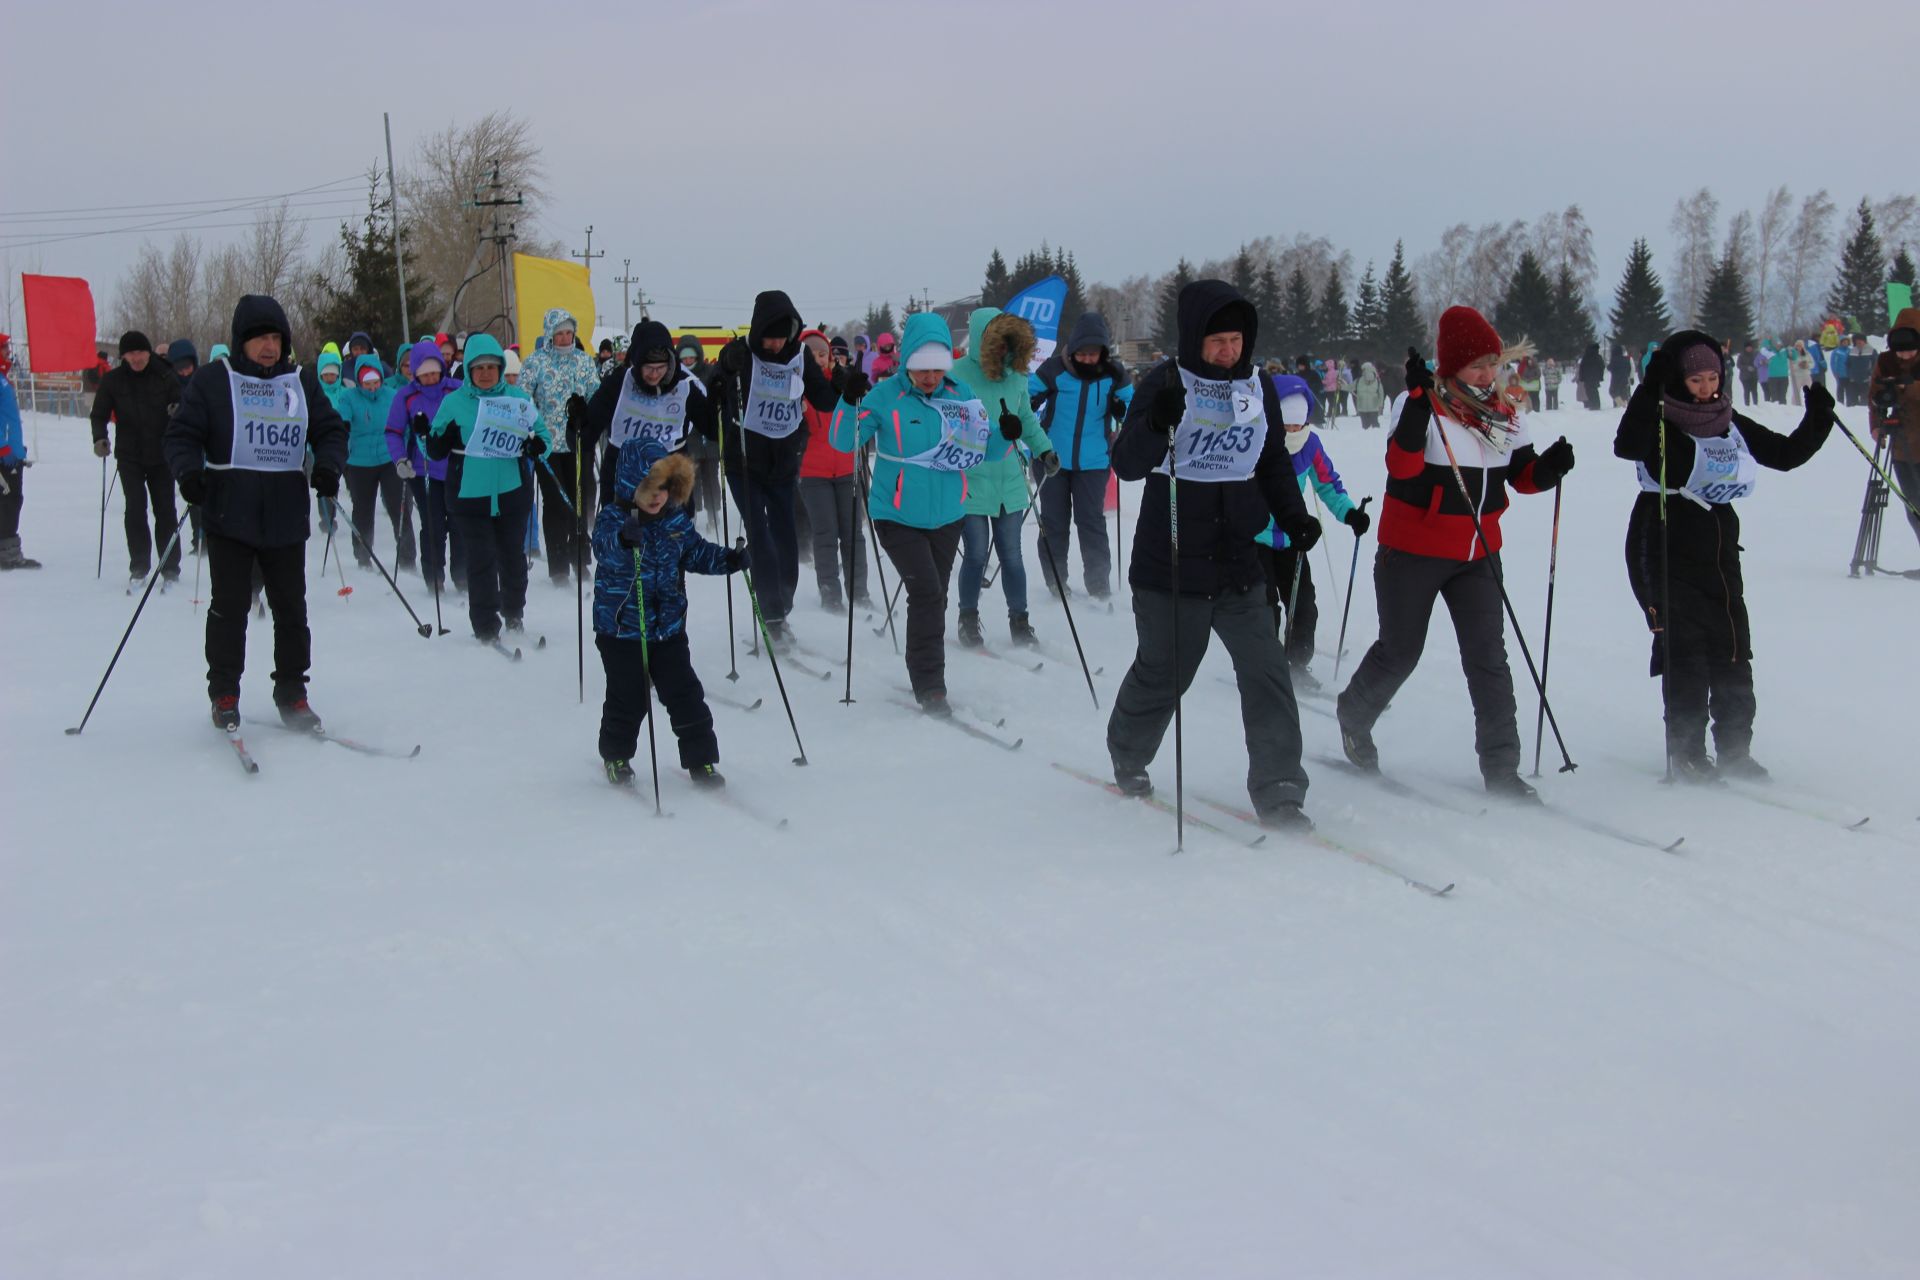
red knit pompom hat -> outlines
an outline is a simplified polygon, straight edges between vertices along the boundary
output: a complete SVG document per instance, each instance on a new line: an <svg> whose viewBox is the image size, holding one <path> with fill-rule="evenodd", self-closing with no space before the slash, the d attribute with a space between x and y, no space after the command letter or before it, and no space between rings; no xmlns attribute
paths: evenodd
<svg viewBox="0 0 1920 1280"><path fill-rule="evenodd" d="M1459 305L1448 308L1440 317L1436 347L1437 375L1442 378L1454 377L1466 366L1484 356L1498 356L1503 350L1502 340L1491 324L1476 310L1468 306Z"/></svg>

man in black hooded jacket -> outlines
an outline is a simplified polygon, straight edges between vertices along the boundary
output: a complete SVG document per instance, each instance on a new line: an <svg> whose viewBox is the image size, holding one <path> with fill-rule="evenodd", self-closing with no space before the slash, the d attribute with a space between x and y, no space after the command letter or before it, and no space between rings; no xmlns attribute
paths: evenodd
<svg viewBox="0 0 1920 1280"><path fill-rule="evenodd" d="M1256 309L1225 281L1203 280L1185 286L1178 299L1179 356L1150 370L1138 386L1114 449L1114 471L1124 480L1146 480L1129 569L1139 649L1116 697L1106 736L1117 784L1128 794L1145 795L1153 790L1146 768L1157 753L1179 697L1191 683L1208 646L1210 632L1219 635L1234 663L1249 754L1248 791L1263 823L1282 829L1311 828L1301 809L1307 789L1297 708L1285 653L1272 624L1255 538L1271 518L1302 553L1319 540L1320 524L1305 508L1283 432L1279 402L1271 380L1257 375L1251 360L1257 337ZM1178 562L1174 558L1174 499L1178 502ZM1178 465L1178 480L1170 493L1167 467Z"/></svg>
<svg viewBox="0 0 1920 1280"><path fill-rule="evenodd" d="M188 384L164 440L165 456L186 502L203 509L211 593L206 632L209 692L215 726L234 733L239 724L238 702L253 572L258 566L274 622L273 698L285 723L318 730L319 721L305 698L312 651L305 596L305 543L311 533L303 461L309 448L315 457L311 486L321 497L336 499L348 448L349 429L332 408L313 373L292 360L290 327L281 306L268 295L247 295L235 307L228 360L202 367Z"/></svg>
<svg viewBox="0 0 1920 1280"><path fill-rule="evenodd" d="M90 412L94 449L99 457L114 456L125 502L124 525L131 578L144 579L151 570L155 545L166 553L161 569L168 582L180 577L181 553L173 538L178 524L170 473L167 468L162 443L170 416L181 395L182 383L171 366L157 359L146 334L130 330L119 339L121 361L102 377ZM116 438L109 444L108 421L115 424ZM148 528L150 505L152 528Z"/></svg>
<svg viewBox="0 0 1920 1280"><path fill-rule="evenodd" d="M797 514L799 472L809 434L799 402L802 398L820 412L832 412L840 399L830 372L820 369L800 337L803 327L800 314L783 291L772 290L756 296L747 339L730 341L717 359L710 388L720 404L720 415L710 432L702 425L701 432L720 443L728 486L743 517L753 565L758 604L771 641L784 651L793 641L787 622L799 576Z"/></svg>
<svg viewBox="0 0 1920 1280"><path fill-rule="evenodd" d="M650 435L670 452L691 451L693 445L715 432L715 402L708 389L675 355L670 332L660 321L648 319L635 325L623 360L606 375L590 400L583 406L580 432L583 454L605 449L599 460L599 505L615 504L614 488L620 448L636 436ZM656 408L669 402L662 396L681 402L671 414L659 413ZM633 398L627 412L622 412L622 401Z"/></svg>

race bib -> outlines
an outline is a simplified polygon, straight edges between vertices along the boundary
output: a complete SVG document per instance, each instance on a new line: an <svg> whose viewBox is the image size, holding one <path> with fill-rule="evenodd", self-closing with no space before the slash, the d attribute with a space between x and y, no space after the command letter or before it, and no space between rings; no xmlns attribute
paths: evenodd
<svg viewBox="0 0 1920 1280"><path fill-rule="evenodd" d="M234 424L230 468L264 472L302 471L306 447L309 422L308 407L297 371L269 379L247 377L228 367Z"/></svg>
<svg viewBox="0 0 1920 1280"><path fill-rule="evenodd" d="M497 396L479 400L475 421L468 436L463 452L469 458L500 459L518 459L522 454L523 443L532 432L538 411L531 401L517 397Z"/></svg>
<svg viewBox="0 0 1920 1280"><path fill-rule="evenodd" d="M694 380L690 377L682 377L673 389L663 394L649 395L639 390L633 370L629 367L623 380L620 398L614 413L609 438L610 447L617 449L635 439L654 439L670 452L677 449L684 443L687 433L687 407L689 392Z"/></svg>
<svg viewBox="0 0 1920 1280"><path fill-rule="evenodd" d="M806 355L804 348L786 364L774 364L754 356L751 360L748 395L743 417L743 427L771 439L782 439L793 434L801 424L801 397L804 387L803 363Z"/></svg>
<svg viewBox="0 0 1920 1280"><path fill-rule="evenodd" d="M1687 481L1678 492L1705 504L1721 505L1749 497L1757 487L1758 464L1749 451L1737 427L1729 427L1728 436L1694 440L1695 460ZM1659 493L1660 485L1646 465L1641 463L1638 468L1642 491Z"/></svg>
<svg viewBox="0 0 1920 1280"><path fill-rule="evenodd" d="M1262 386L1257 379L1229 380L1205 379L1179 369L1187 395L1187 412L1174 434L1169 462L1173 474L1183 480L1212 483L1250 479L1265 447L1267 433Z"/></svg>
<svg viewBox="0 0 1920 1280"><path fill-rule="evenodd" d="M984 461L991 430L986 408L980 400L931 399L929 403L941 414L941 436L938 444L917 454L904 456L881 453L887 460L937 471L958 472L969 470Z"/></svg>

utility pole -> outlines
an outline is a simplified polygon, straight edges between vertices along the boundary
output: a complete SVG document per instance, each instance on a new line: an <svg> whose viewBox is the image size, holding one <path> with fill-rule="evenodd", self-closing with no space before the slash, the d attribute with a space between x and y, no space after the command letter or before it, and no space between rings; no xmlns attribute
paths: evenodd
<svg viewBox="0 0 1920 1280"><path fill-rule="evenodd" d="M383 111L383 126L385 133L394 251L398 281L401 328L399 343L410 342L411 331L404 260L401 247L400 215L395 177L391 136L390 116Z"/></svg>
<svg viewBox="0 0 1920 1280"><path fill-rule="evenodd" d="M591 243L594 229L592 225L585 227L586 241L585 252L577 251L572 252L570 256L583 260L588 273L589 283L591 280L592 259L606 257L604 249L598 253L592 252Z"/></svg>
<svg viewBox="0 0 1920 1280"><path fill-rule="evenodd" d="M517 189L512 199L507 199L500 193L505 189L499 178L499 165L497 161L493 164L485 200L477 193L471 207L493 209L491 232L482 237L482 241L494 243L497 247L501 277L501 302L503 317L510 341L516 336L510 276L510 244L517 236L517 223L508 221L504 233L501 228L501 215L496 211L501 208L522 206L524 202L522 193Z"/></svg>
<svg viewBox="0 0 1920 1280"><path fill-rule="evenodd" d="M623 327L629 335L632 329L630 310L631 297L630 286L639 282L638 278L631 276L631 258L623 258L623 275L615 278L615 282L621 284L623 295Z"/></svg>

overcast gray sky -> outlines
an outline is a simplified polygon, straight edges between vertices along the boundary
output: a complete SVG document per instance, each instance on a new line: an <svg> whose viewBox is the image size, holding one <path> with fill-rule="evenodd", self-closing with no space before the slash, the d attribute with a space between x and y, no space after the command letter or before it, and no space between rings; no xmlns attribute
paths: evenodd
<svg viewBox="0 0 1920 1280"><path fill-rule="evenodd" d="M1247 238L1306 230L1384 265L1398 236L1417 259L1450 223L1525 218L1578 202L1595 228L1603 291L1610 291L1633 235L1649 234L1663 258L1673 200L1708 184L1732 213L1784 181L1798 194L1825 186L1840 206L1920 186L1910 147L1890 140L1908 128L1920 18L1910 0L1850 0L1846 3L1473 3L1014 2L509 4L168 7L110 3L9 5L0 39L1 246L127 222L22 219L46 210L286 193L355 174L381 157L381 111L391 111L402 167L418 136L505 106L533 121L554 196L542 232L579 246L587 223L595 225L595 285L603 318L620 323L619 260L625 256L669 323L741 321L756 289L786 287L809 318L835 322L927 288L937 300L975 291L988 252L1065 243L1091 281L1167 269L1178 256L1224 256ZM116 233L10 250L10 267L89 277L103 311L144 236ZM314 222L310 242L331 237L333 224Z"/></svg>

